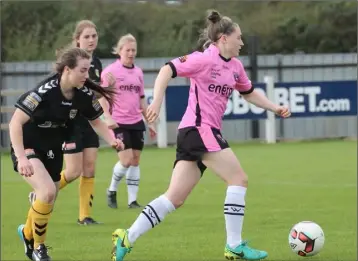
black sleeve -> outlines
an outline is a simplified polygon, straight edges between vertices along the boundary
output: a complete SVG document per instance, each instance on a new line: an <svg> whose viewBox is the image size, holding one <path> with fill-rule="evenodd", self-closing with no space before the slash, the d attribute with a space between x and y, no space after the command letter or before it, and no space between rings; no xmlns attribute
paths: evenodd
<svg viewBox="0 0 358 261"><path fill-rule="evenodd" d="M91 90L86 87L84 87L80 90L82 91L81 96L81 102L80 111L83 116L89 120L94 120L98 118L103 114L103 110L97 98L94 97L95 94Z"/></svg>
<svg viewBox="0 0 358 261"><path fill-rule="evenodd" d="M29 116L31 117L34 113L38 107L41 102L43 101L43 97L38 91L38 89L34 89L34 90L29 91L20 96L20 97L17 102L16 101L15 107L21 110Z"/></svg>
<svg viewBox="0 0 358 261"><path fill-rule="evenodd" d="M103 67L101 62L98 58L99 73L100 77L102 75Z"/></svg>
<svg viewBox="0 0 358 261"><path fill-rule="evenodd" d="M35 88L21 95L17 102L16 101L15 107L21 110L29 116L31 117L35 112L41 102L43 102L46 96L53 88L58 86L58 74L52 74L44 80Z"/></svg>

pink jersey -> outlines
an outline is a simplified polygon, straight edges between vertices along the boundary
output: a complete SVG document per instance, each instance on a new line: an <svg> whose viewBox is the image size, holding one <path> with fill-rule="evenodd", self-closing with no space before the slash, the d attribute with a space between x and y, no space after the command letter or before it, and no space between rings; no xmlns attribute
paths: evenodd
<svg viewBox="0 0 358 261"><path fill-rule="evenodd" d="M112 117L115 122L122 124L133 124L138 122L142 120L142 116L140 108L140 100L145 97L144 94L144 87L143 74L142 70L138 66L134 66L130 68L123 65L118 58L118 60L111 64L106 67L103 71L101 75L102 86L109 86L106 75L108 73L112 73L116 80L115 86L116 88L117 94L115 98L115 103L112 109Z"/></svg>
<svg viewBox="0 0 358 261"><path fill-rule="evenodd" d="M190 85L188 105L178 129L193 126L199 127L204 125L215 128L220 130L222 126L222 121L229 97L230 97L235 89L242 94L250 94L253 90L253 86L248 78L241 61L236 58L226 59L220 55L219 50L215 45L212 45L202 53L197 52L174 59L169 64L173 71L173 78L177 76L190 78Z"/></svg>

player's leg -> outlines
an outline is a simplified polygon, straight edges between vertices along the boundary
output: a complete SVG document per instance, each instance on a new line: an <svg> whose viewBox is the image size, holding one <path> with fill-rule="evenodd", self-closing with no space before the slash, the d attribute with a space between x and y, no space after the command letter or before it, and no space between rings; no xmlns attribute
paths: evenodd
<svg viewBox="0 0 358 261"><path fill-rule="evenodd" d="M83 172L80 178L79 187L79 218L78 223L83 225L100 224L96 221L92 218L92 211L94 196L95 164L97 158L97 154L98 148L85 148L83 151Z"/></svg>
<svg viewBox="0 0 358 261"><path fill-rule="evenodd" d="M76 153L71 154L65 153L64 155L64 159L66 168L65 169L61 171L60 190L64 188L69 184L79 178L83 172L83 165L80 163L83 162L83 152L78 152Z"/></svg>
<svg viewBox="0 0 358 261"><path fill-rule="evenodd" d="M143 131L132 130L130 132L131 138L132 150L133 154L131 164L127 172L126 176L128 195L128 204L129 208L139 208L141 207L137 201L139 187L140 181L140 169L139 165L141 153L143 149L144 145L144 138Z"/></svg>
<svg viewBox="0 0 358 261"><path fill-rule="evenodd" d="M83 156L82 149L83 151L82 143L79 137L77 132L75 136L74 134L69 140L64 143L62 148L64 156L65 163L66 169L62 170L60 174L59 188L60 190L66 187L70 183L80 177L82 172L82 165L77 163L83 161ZM28 197L31 204L35 201L36 197L36 193L34 191L30 192Z"/></svg>
<svg viewBox="0 0 358 261"><path fill-rule="evenodd" d="M110 186L107 190L107 203L110 208L118 208L117 201L117 190L120 182L126 174L131 163L133 155L131 141L129 132L126 129L118 128L113 130L114 133L117 138L121 139L125 146L125 149L122 151L118 151L118 162L114 165L113 170Z"/></svg>
<svg viewBox="0 0 358 261"><path fill-rule="evenodd" d="M34 169L34 175L30 177L23 177L30 185L36 194L36 198L30 209L27 221L24 226L19 226L18 231L25 244L32 240L33 240L33 245L32 260L50 260L45 243L48 228L48 224L56 197L57 191L56 181L58 183L60 176L59 176L62 166L62 152L56 153L50 151L40 156L42 161L38 158L30 158L30 161ZM53 171L51 176L49 171ZM29 245L26 249L28 251Z"/></svg>
<svg viewBox="0 0 358 261"><path fill-rule="evenodd" d="M166 215L183 205L184 202L188 196L200 179L201 174L196 161L187 161L181 160L175 165L168 190L162 195L150 202L143 210L136 220L128 230L118 229L112 234L112 239L114 246L112 253L112 261L118 261L123 260L124 256L129 253L135 241L142 235L162 222Z"/></svg>
<svg viewBox="0 0 358 261"><path fill-rule="evenodd" d="M78 128L75 128L73 133L69 139L63 144L63 151L66 169L62 170L61 175L60 186L60 190L66 187L70 183L80 177L83 171L83 165L78 163L83 162L83 139L84 139L82 131Z"/></svg>
<svg viewBox="0 0 358 261"><path fill-rule="evenodd" d="M141 152L142 151L133 149L132 152L132 160L129 168L126 174L126 179L128 195L128 207L131 208L139 208L141 207L137 201L139 187L140 179L140 169L139 164Z"/></svg>
<svg viewBox="0 0 358 261"><path fill-rule="evenodd" d="M95 168L95 163L97 159L97 155L99 144L99 139L96 133L92 128L88 128L83 134L82 138L83 150L83 171L80 179L79 186L79 217L78 224L84 225L101 224L93 219L91 214L93 205L94 195Z"/></svg>
<svg viewBox="0 0 358 261"><path fill-rule="evenodd" d="M32 230L32 207L30 207L30 208L27 215L26 223L18 226L17 232L20 238L24 245L25 249L25 254L31 261L34 248L34 240ZM11 146L11 157L13 164L13 168L15 172L18 172L17 166L18 162L13 149ZM38 156L33 149L25 149L25 153L28 158L28 159L33 158L37 158Z"/></svg>
<svg viewBox="0 0 358 261"><path fill-rule="evenodd" d="M242 232L245 210L245 197L248 181L247 176L234 153L229 147L220 151L206 153L203 157L203 162L206 166L214 171L221 179L225 181L228 187L227 188L226 196L224 206L224 212L227 236L227 243L225 249L225 257L228 259L236 259L259 260L267 257L267 252L258 250L249 247L246 241L242 241Z"/></svg>

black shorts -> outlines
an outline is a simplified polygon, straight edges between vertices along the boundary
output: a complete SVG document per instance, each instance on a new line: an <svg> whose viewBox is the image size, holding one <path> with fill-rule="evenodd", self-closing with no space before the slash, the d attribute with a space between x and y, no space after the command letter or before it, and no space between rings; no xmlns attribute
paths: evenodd
<svg viewBox="0 0 358 261"><path fill-rule="evenodd" d="M202 159L203 154L210 152L219 151L224 149L229 148L229 144L222 136L220 130L207 126L202 126L200 127L189 127L183 128L178 130L177 140L176 159L174 163L174 168L178 161L182 160L189 161L196 161L199 168L202 174L203 174L207 167L203 164Z"/></svg>
<svg viewBox="0 0 358 261"><path fill-rule="evenodd" d="M89 148L98 148L99 146L99 138L98 136L91 126L87 126L77 126L75 127L73 132L63 145L63 153L66 154L71 154L83 152L84 149Z"/></svg>
<svg viewBox="0 0 358 261"><path fill-rule="evenodd" d="M35 158L40 160L44 165L49 174L54 182L58 182L61 178L60 174L62 170L63 164L63 153L61 149L62 148L52 149L38 149L26 148L25 153L28 159L30 159ZM11 158L13 162L13 166L15 171L18 172L18 168L17 167L18 163L17 158L15 155L13 148L11 146Z"/></svg>
<svg viewBox="0 0 358 261"><path fill-rule="evenodd" d="M125 150L130 149L142 151L144 146L144 131L142 130L136 130L121 127L113 129L114 134L116 138L122 140L125 146Z"/></svg>

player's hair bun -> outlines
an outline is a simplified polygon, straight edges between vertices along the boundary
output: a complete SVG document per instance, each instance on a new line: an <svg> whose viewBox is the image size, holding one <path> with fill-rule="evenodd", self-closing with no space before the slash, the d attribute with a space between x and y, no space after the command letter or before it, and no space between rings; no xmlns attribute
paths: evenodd
<svg viewBox="0 0 358 261"><path fill-rule="evenodd" d="M221 20L221 16L220 13L214 10L210 11L208 13L207 19L214 24L220 21Z"/></svg>

